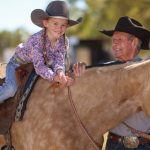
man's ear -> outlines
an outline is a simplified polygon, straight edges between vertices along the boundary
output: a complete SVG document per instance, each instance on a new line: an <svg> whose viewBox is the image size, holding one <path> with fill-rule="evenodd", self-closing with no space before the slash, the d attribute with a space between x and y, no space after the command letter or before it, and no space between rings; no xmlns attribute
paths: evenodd
<svg viewBox="0 0 150 150"><path fill-rule="evenodd" d="M138 49L137 48L139 42L139 39L135 37L132 42L132 45L134 49Z"/></svg>

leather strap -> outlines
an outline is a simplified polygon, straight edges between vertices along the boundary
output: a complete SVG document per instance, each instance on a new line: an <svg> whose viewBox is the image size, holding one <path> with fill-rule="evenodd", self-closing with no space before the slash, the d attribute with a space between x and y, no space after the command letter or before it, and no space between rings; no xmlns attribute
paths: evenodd
<svg viewBox="0 0 150 150"><path fill-rule="evenodd" d="M118 142L122 142L124 138L124 136L120 136L115 134L111 132L109 132L108 137L110 139L113 141ZM139 145L140 144L150 143L150 140L146 138L141 137L143 138L137 137L139 141Z"/></svg>
<svg viewBox="0 0 150 150"><path fill-rule="evenodd" d="M137 135L137 136L145 138L150 140L150 135L136 129L135 129L127 124L128 123L123 122L124 125L131 130L132 133Z"/></svg>
<svg viewBox="0 0 150 150"><path fill-rule="evenodd" d="M96 150L101 150L100 146L101 148L101 146L97 144L99 143L96 143L91 135L90 135L85 126L81 120L75 106L73 101L70 87L68 87L68 93L69 99L71 106L71 107L76 118L78 123L85 134L89 140L92 144L95 149Z"/></svg>

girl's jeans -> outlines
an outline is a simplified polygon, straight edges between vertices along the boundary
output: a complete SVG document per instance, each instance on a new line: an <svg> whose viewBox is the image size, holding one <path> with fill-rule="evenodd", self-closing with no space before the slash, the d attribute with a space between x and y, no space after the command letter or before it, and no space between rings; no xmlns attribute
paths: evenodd
<svg viewBox="0 0 150 150"><path fill-rule="evenodd" d="M15 74L15 70L19 65L16 61L15 56L13 56L10 60L8 64L7 63L6 72L6 76L5 81L1 87L0 85L0 103L9 98L14 96L16 92L18 87L17 84Z"/></svg>
<svg viewBox="0 0 150 150"><path fill-rule="evenodd" d="M115 141L112 141L112 139L108 139L107 142L106 146L106 150L150 150L150 143L141 144L137 147L139 148L127 148L122 144L124 143L117 141L119 142Z"/></svg>

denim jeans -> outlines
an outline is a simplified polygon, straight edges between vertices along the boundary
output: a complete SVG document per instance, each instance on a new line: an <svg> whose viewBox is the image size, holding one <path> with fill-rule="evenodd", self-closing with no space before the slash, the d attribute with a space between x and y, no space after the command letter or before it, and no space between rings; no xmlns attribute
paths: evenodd
<svg viewBox="0 0 150 150"><path fill-rule="evenodd" d="M150 150L150 143L142 144L140 145L136 148L127 148L122 144L124 143L117 141L119 142L115 141L112 141L112 139L108 139L106 145L106 150Z"/></svg>
<svg viewBox="0 0 150 150"><path fill-rule="evenodd" d="M6 76L5 81L1 87L0 85L0 103L9 98L14 96L16 92L18 87L17 84L15 74L15 70L19 65L16 60L14 55L10 60L8 64L7 63L6 72Z"/></svg>

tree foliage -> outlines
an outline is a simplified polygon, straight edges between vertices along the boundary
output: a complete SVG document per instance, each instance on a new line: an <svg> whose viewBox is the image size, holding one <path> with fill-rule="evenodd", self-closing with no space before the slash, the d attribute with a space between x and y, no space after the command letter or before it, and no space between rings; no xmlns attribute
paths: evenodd
<svg viewBox="0 0 150 150"><path fill-rule="evenodd" d="M119 17L124 16L128 16L132 17L136 19L144 25L145 27L150 29L150 10L149 8L150 4L150 0L103 0L84 0L85 3L87 7L85 8L76 9L75 5L75 1L70 0L73 4L71 8L72 8L72 13L76 13L77 10L78 12L79 15L79 11L82 12L83 16L83 23L80 25L71 30L70 34L74 34L79 36L79 37L83 39L92 38L97 38L101 36L102 36L98 31L101 29L112 29L114 28Z"/></svg>
<svg viewBox="0 0 150 150"><path fill-rule="evenodd" d="M71 9L70 16L71 18L76 19L82 15L83 19L82 23L76 26L71 28L68 32L69 35L77 36L81 39L88 39L107 38L98 32L101 29L112 29L114 28L119 17L124 16L129 16L134 18L141 22L145 27L150 29L150 10L149 8L150 4L150 0L66 0L69 2L70 6L70 11ZM1 31L0 34L0 51L1 51L7 47L15 47L21 42L25 40L29 35L29 34L26 30L22 29L16 29L18 30L12 32L8 31Z"/></svg>
<svg viewBox="0 0 150 150"><path fill-rule="evenodd" d="M18 29L14 31L7 31L5 30L0 32L0 53L6 48L11 47L15 47L20 43L24 41L29 34L28 32L23 29L19 28L21 29Z"/></svg>

